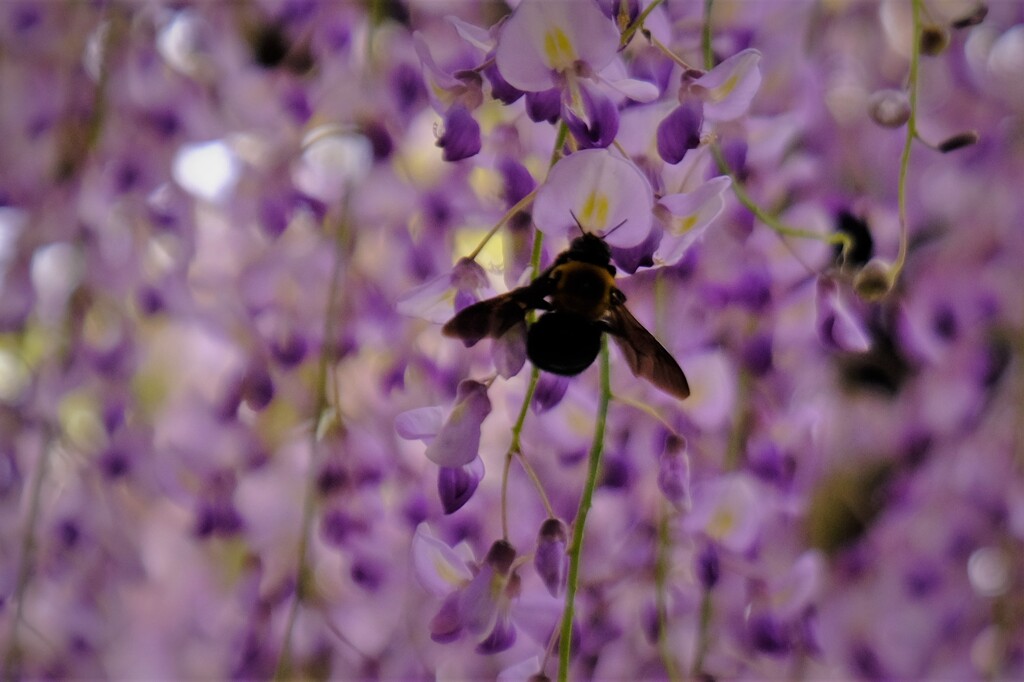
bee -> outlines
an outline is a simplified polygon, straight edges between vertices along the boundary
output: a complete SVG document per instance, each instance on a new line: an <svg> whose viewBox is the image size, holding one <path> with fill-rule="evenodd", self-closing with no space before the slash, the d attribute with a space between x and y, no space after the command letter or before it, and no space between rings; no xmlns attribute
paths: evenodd
<svg viewBox="0 0 1024 682"><path fill-rule="evenodd" d="M552 264L527 285L471 305L459 312L441 328L445 336L461 339L468 348L484 338L498 338L517 325L524 323L529 310L544 311L527 331L527 356L535 367L548 372L566 376L576 376L591 365L599 353L602 333L610 334L623 353L634 375L646 379L665 392L683 400L690 394L687 379L675 359L625 307L626 295L615 286L616 269L611 263L611 252L606 242L595 234L584 233L572 241L568 249L557 256Z"/></svg>

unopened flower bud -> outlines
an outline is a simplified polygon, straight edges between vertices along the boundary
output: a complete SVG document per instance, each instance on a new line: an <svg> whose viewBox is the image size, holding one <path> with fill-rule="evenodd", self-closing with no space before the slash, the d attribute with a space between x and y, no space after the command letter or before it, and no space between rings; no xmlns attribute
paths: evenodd
<svg viewBox="0 0 1024 682"><path fill-rule="evenodd" d="M567 527L561 520L554 518L549 518L542 525L539 531L534 561L535 568L552 596L558 597L564 588L567 571L567 557L566 550L568 539Z"/></svg>
<svg viewBox="0 0 1024 682"><path fill-rule="evenodd" d="M955 135L948 138L939 143L936 147L941 153L947 153L976 144L979 140L979 134L975 131L966 131Z"/></svg>
<svg viewBox="0 0 1024 682"><path fill-rule="evenodd" d="M504 540L497 540L491 546L485 558L485 563L491 567L498 574L504 576L508 575L516 555L515 550L510 543Z"/></svg>
<svg viewBox="0 0 1024 682"><path fill-rule="evenodd" d="M687 500L689 493L690 474L686 440L681 436L669 434L666 439L665 448L658 458L659 467L657 479L659 488L667 499L675 503L682 503Z"/></svg>
<svg viewBox="0 0 1024 682"><path fill-rule="evenodd" d="M696 557L696 572L702 585L708 590L712 589L717 583L721 573L718 553L713 545L708 544L700 554Z"/></svg>
<svg viewBox="0 0 1024 682"><path fill-rule="evenodd" d="M868 112L873 121L881 126L889 128L897 128L902 126L910 119L911 109L909 98L905 90L885 89L872 93L868 100Z"/></svg>
<svg viewBox="0 0 1024 682"><path fill-rule="evenodd" d="M894 285L894 280L891 265L880 259L875 258L868 262L857 274L854 279L853 286L858 295L865 300L872 302L880 299L887 295Z"/></svg>
<svg viewBox="0 0 1024 682"><path fill-rule="evenodd" d="M932 25L923 27L920 38L920 49L922 54L930 56L935 56L941 54L948 46L950 39L948 30L940 26Z"/></svg>
<svg viewBox="0 0 1024 682"><path fill-rule="evenodd" d="M440 467L438 475L438 493L445 514L451 514L463 507L474 494L483 475L484 471L481 459L477 458L468 465L457 467Z"/></svg>

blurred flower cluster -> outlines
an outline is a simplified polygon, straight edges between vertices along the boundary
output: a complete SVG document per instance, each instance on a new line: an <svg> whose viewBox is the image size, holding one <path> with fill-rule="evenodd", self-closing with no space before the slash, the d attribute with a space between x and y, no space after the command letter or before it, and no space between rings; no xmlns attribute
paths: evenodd
<svg viewBox="0 0 1024 682"><path fill-rule="evenodd" d="M444 0L5 0L0 18L0 678L279 679L1010 679L1024 678L1024 204L1024 10L1020 3L973 0ZM528 363L522 328L469 347L441 334L439 325L470 304L527 284L584 230L606 239L630 310L682 365L692 392L683 402L634 377L616 349L575 378L539 372Z"/></svg>

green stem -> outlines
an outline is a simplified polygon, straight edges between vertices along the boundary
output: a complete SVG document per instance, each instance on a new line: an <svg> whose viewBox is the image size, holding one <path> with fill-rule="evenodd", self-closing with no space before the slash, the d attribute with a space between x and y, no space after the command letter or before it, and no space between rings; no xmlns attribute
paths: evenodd
<svg viewBox="0 0 1024 682"><path fill-rule="evenodd" d="M27 516L21 539L16 581L13 596L15 608L6 645L3 653L2 680L15 679L12 674L18 654L18 633L24 617L24 607L28 586L32 575L33 555L36 548L35 535L36 524L41 510L43 484L49 467L49 462L54 446L51 438L47 437L43 443L29 495Z"/></svg>
<svg viewBox="0 0 1024 682"><path fill-rule="evenodd" d="M470 260L475 259L498 230L506 224L510 219L527 206L534 200L537 190L535 189L525 196L508 210L482 239L481 241L467 257Z"/></svg>
<svg viewBox="0 0 1024 682"><path fill-rule="evenodd" d="M512 439L504 463L501 486L501 513L503 536L507 541L509 535L507 493L509 476L512 457L518 455L525 471L534 483L549 514L553 516L552 507L535 472L522 454L520 438L530 402L535 392L539 376L539 370L534 366L531 371L530 382L516 421L512 429ZM543 233L536 230L531 257L531 279L535 279L539 274L543 243ZM562 121L558 131L549 164L549 170L561 157L561 151L568 133L568 126ZM503 223L529 200L532 201L537 191L535 190L509 210L496 228L489 233L485 239L489 239ZM528 313L528 320L532 322L533 312ZM474 257L482 245L470 257Z"/></svg>
<svg viewBox="0 0 1024 682"><path fill-rule="evenodd" d="M569 559L569 567L561 629L559 649L559 664L558 681L563 682L567 681L571 649L572 628L575 609L575 598L579 581L579 573L586 518L589 512L601 465L608 408L611 396L610 381L610 365L607 336L603 334L600 357L601 389L593 440L589 454L587 478L581 496L573 528L572 542L568 551Z"/></svg>
<svg viewBox="0 0 1024 682"><path fill-rule="evenodd" d="M704 19L702 33L702 47L705 69L709 70L714 67L714 59L711 42L712 38L711 17L714 0L705 0L704 7Z"/></svg>
<svg viewBox="0 0 1024 682"><path fill-rule="evenodd" d="M655 0L650 3L630 26L622 33L619 46L623 47L627 46L634 34L643 26L644 22L649 15L658 5L662 4L663 0Z"/></svg>
<svg viewBox="0 0 1024 682"><path fill-rule="evenodd" d="M297 551L296 576L296 593L289 610L283 639L273 678L279 681L293 676L291 669L291 642L299 608L306 597L309 566L309 545L315 510L317 469L315 465L321 432L320 427L329 407L328 400L328 375L330 364L330 339L334 338L335 322L339 317L337 308L340 301L342 277L343 254L345 250L345 202L343 202L341 219L335 238L336 255L329 285L324 326L324 345L320 353L316 379L316 398L314 412L316 420L310 434L310 457L303 503L303 512Z"/></svg>
<svg viewBox="0 0 1024 682"><path fill-rule="evenodd" d="M512 428L512 437L510 445L506 453L502 476L501 491L501 517L503 533L503 539L509 540L508 510L507 497L508 484L511 462L514 456L518 455L521 463L537 489L549 516L553 515L552 508L539 479L533 469L522 454L520 438L527 414L529 405L535 392L539 376L539 370L533 366L527 391L520 409L517 419ZM542 236L538 232L536 244Z"/></svg>
<svg viewBox="0 0 1024 682"><path fill-rule="evenodd" d="M750 195L726 160L717 141L711 141L709 146L720 170L732 180L731 187L734 194L743 206L752 212L757 219L781 236L816 240L831 244L841 244L844 254L852 243L850 236L841 232L827 234L791 227L760 207ZM702 47L704 55L705 68L709 70L714 67L711 43L711 14L714 0L705 0L704 11L704 22L702 34Z"/></svg>
<svg viewBox="0 0 1024 682"><path fill-rule="evenodd" d="M827 234L793 227L786 224L765 210L752 198L729 165L717 142L711 142L709 146L717 164L720 170L732 179L731 186L734 194L743 206L752 212L757 219L781 236L816 240L831 244L840 244L844 251L852 244L849 234L841 232Z"/></svg>
<svg viewBox="0 0 1024 682"><path fill-rule="evenodd" d="M711 589L705 589L703 593L700 608L700 615L697 648L691 671L691 678L699 678L703 670L704 662L709 644L709 638L712 610Z"/></svg>
<svg viewBox="0 0 1024 682"><path fill-rule="evenodd" d="M747 370L740 369L737 379L737 408L734 419L723 464L725 471L733 471L739 466L742 455L745 450L747 439L752 425L753 415L751 410L749 394L753 387L753 379Z"/></svg>
<svg viewBox="0 0 1024 682"><path fill-rule="evenodd" d="M899 275L906 260L909 238L909 230L907 218L907 182L912 146L917 134L916 121L918 94L917 90L920 56L920 45L922 0L912 0L912 18L913 30L908 81L908 93L910 105L910 113L906 126L906 132L903 149L901 155L898 182L898 211L900 231L900 238L898 256L893 266L891 276L894 282Z"/></svg>

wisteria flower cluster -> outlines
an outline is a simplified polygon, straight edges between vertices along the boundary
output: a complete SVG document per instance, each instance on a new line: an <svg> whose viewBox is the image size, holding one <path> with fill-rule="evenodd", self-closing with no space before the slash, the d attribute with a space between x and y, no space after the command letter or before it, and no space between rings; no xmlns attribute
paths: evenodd
<svg viewBox="0 0 1024 682"><path fill-rule="evenodd" d="M2 679L1024 679L1024 167L1024 5L980 0L518 0L145 0L8 0L0 4L0 673ZM596 343L581 372L542 372L531 360L552 346L573 356L579 337ZM669 354L685 372L689 390L663 391L657 363L636 342ZM586 265L569 249L581 239L606 244L610 261ZM630 337L608 320L622 305L650 335ZM470 332L444 324L484 300ZM564 325L536 348L546 314Z"/></svg>

